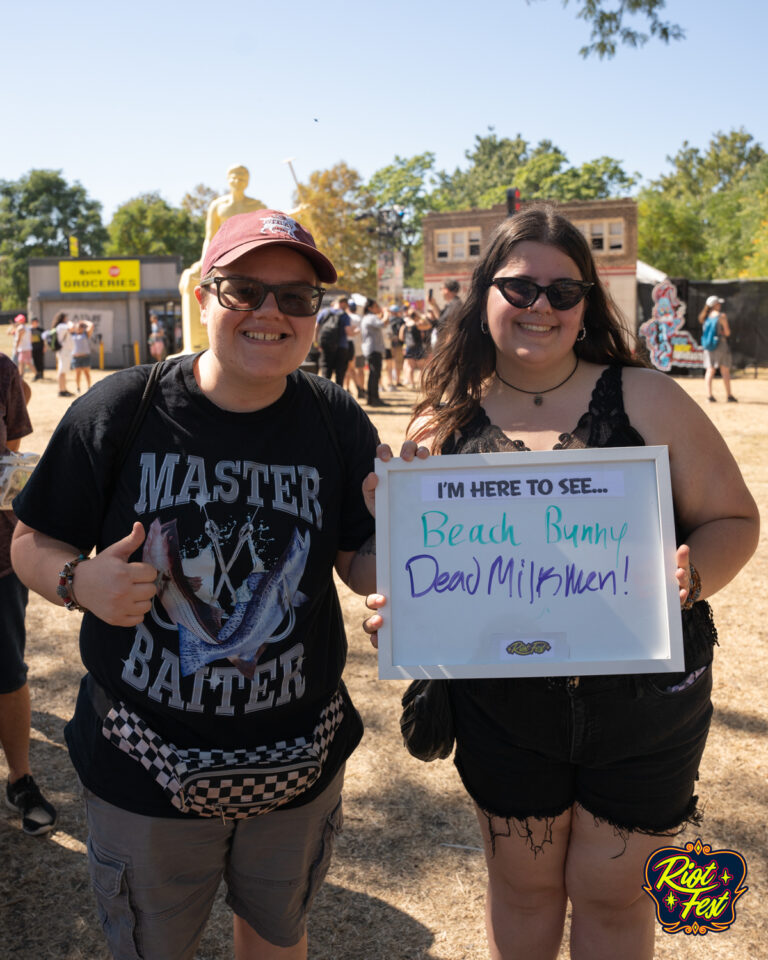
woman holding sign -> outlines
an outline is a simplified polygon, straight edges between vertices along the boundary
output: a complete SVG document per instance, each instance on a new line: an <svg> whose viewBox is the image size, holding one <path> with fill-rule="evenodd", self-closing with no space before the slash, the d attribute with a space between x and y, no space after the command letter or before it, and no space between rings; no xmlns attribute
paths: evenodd
<svg viewBox="0 0 768 960"><path fill-rule="evenodd" d="M562 937L567 901L572 902L571 957L647 960L653 956L654 905L642 890L644 865L648 856L698 816L693 789L710 722L711 663L715 632L706 598L725 586L748 560L758 544L757 508L723 439L703 412L672 379L639 365L625 343L619 318L599 279L589 247L578 229L548 206L527 208L500 225L474 272L471 289L423 375L424 400L417 406L401 455L407 459L435 454L668 445L678 542L677 573L683 617L685 669L681 674L455 680L449 684L456 729L456 766L475 805L484 838L488 870L487 931L493 960L556 958ZM366 630L372 634L382 625L386 610L367 619ZM364 486L371 508L376 480L371 474ZM386 599L370 596L368 606L379 611ZM383 446L378 455L387 460L392 452Z"/></svg>

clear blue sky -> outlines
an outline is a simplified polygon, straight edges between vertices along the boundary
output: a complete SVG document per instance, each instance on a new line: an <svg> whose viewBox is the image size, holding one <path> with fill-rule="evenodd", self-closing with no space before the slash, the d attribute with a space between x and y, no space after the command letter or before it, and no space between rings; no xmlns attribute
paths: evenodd
<svg viewBox="0 0 768 960"><path fill-rule="evenodd" d="M531 143L550 138L576 164L607 154L647 180L658 176L684 140L704 149L713 133L743 127L768 150L767 55L768 5L758 0L668 0L664 17L684 27L687 39L667 46L653 40L639 50L621 48L614 60L582 59L577 50L588 41L588 27L574 16L579 0L564 8L559 0L442 0L390 0L386 3L235 0L220 3L134 0L131 4L29 0L5 4L2 27L4 85L0 179L16 179L31 168L56 168L103 204L105 223L119 204L143 192L158 191L174 205L199 182L224 192L227 166L243 162L252 172L249 193L280 209L292 205L293 184L285 159L291 157L299 180L342 159L366 177L395 158L433 150L442 169L465 165L464 152L492 125L500 137L520 134Z"/></svg>

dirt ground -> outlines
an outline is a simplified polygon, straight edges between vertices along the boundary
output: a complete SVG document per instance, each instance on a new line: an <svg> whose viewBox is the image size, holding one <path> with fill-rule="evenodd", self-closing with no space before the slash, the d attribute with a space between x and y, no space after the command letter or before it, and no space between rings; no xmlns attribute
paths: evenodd
<svg viewBox="0 0 768 960"><path fill-rule="evenodd" d="M345 790L345 825L327 881L316 902L309 927L311 960L479 960L487 957L483 917L485 874L479 829L451 761L422 764L406 754L398 734L399 700L405 683L377 680L375 656L360 627L365 603L341 585L340 590L351 648L345 678L366 725L364 741L348 763ZM689 830L676 844L699 835L711 848L734 848L747 860L749 892L738 902L736 924L727 932L697 936L658 934L656 956L662 960L717 958L752 960L768 957L768 644L766 584L768 545L765 532L757 554L741 576L713 600L721 645L716 653L715 716L701 771L699 794L705 821L695 834ZM32 755L33 769L61 814L56 831L47 838L27 838L10 812L0 816L0 960L108 960L92 901L85 854L86 833L74 776L64 744L63 727L70 715L82 670L77 648L78 617L32 596L28 611L28 659L33 700ZM740 403L701 404L729 442L764 516L768 516L768 370L761 370L757 378L745 372L733 384ZM69 401L59 398L50 371L45 381L35 384L30 410L35 430L22 449L41 451ZM232 956L230 914L220 893L198 954L199 960L225 960ZM382 438L398 449L415 395L401 390L384 396L390 405L373 416ZM682 378L679 382L699 403L705 399L702 379ZM4 782L7 771L0 754L0 776ZM568 957L567 935L559 957Z"/></svg>

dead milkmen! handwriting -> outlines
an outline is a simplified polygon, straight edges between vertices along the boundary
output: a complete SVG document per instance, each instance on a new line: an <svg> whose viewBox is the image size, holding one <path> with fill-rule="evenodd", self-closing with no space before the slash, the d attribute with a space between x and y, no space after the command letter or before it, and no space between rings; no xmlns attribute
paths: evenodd
<svg viewBox="0 0 768 960"><path fill-rule="evenodd" d="M628 583L630 564L630 557L625 558L623 571L618 575L615 569L586 569L571 563L552 565L537 564L533 559L496 556L486 568L476 556L472 557L467 569L450 571L442 569L436 557L430 554L419 554L409 558L404 565L409 581L411 598L420 598L432 593L463 592L474 596L481 589L487 596L505 594L511 599L517 599L533 604L538 600L579 596L586 593L603 593L617 596Z"/></svg>

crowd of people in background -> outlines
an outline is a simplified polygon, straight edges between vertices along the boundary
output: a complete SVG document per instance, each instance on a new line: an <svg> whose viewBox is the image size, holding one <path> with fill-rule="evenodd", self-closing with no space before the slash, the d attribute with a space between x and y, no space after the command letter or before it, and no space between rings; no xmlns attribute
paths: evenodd
<svg viewBox="0 0 768 960"><path fill-rule="evenodd" d="M28 370L36 381L44 379L44 354L46 350L56 353L56 372L60 397L70 398L76 395L68 390L67 375L70 370L75 370L76 390L79 395L83 381L87 390L91 388L91 354L94 325L91 321L79 319L74 321L69 318L66 312L60 311L54 318L50 330L43 330L37 316L27 317L22 313L18 314L8 328L7 335L13 338L11 356L22 378Z"/></svg>
<svg viewBox="0 0 768 960"><path fill-rule="evenodd" d="M450 278L443 283L440 293L441 306L430 288L425 301L383 304L359 294L342 294L333 299L331 306L320 311L317 318L315 340L308 359L322 377L335 380L351 393L355 387L357 399L372 407L387 407L380 394L392 392L399 388L420 391L423 369L439 344L442 333L461 310L463 304L459 282ZM715 403L713 386L716 373L720 373L728 402L734 403L738 400L731 392L731 356L728 340L731 333L722 298L711 295L698 316L708 402ZM715 331L710 343L704 330L709 320Z"/></svg>
<svg viewBox="0 0 768 960"><path fill-rule="evenodd" d="M384 305L358 294L340 295L318 314L313 348L309 358L323 377L334 380L350 392L354 385L357 398L371 407L384 407L388 404L380 395L399 389L419 390L421 382L421 373L431 353L437 346L442 330L461 305L460 287L457 281L447 280L441 289L443 307L438 306L431 289L423 309L410 302Z"/></svg>

